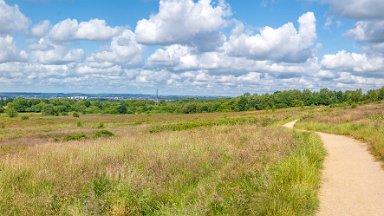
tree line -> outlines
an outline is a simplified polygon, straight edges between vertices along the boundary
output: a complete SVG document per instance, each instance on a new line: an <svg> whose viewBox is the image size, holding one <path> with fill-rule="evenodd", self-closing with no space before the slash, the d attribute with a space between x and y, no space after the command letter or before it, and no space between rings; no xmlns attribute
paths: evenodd
<svg viewBox="0 0 384 216"><path fill-rule="evenodd" d="M169 101L161 100L157 105L155 101L145 100L131 100L111 101L89 100L76 100L64 98L50 99L39 99L11 98L4 100L0 100L0 113L6 112L10 116L15 116L21 112L33 112L51 116L66 115L70 113L95 114L129 114L152 113L194 113L217 112L233 112L257 110L266 110L283 108L308 106L346 104L350 105L359 103L372 102L384 100L384 87L378 89L370 90L365 93L360 89L343 91L335 91L327 89L321 89L320 91L302 90L296 90L278 91L271 94L254 94L246 93L240 96L232 98L224 98L209 100L197 99L191 98L174 101Z"/></svg>

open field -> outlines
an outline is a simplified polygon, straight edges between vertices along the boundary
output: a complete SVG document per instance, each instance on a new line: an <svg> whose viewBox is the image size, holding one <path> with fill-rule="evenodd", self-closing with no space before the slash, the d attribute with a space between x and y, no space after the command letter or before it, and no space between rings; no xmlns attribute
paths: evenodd
<svg viewBox="0 0 384 216"><path fill-rule="evenodd" d="M16 118L0 117L0 214L13 215L87 215L91 214L102 215L223 215L282 215L286 214L307 215L314 214L318 206L317 191L319 187L320 171L325 152L317 136L307 133L299 133L280 127L283 123L302 115L303 110L298 108L272 111L178 115L86 115L76 118L69 116L49 117L33 114L23 114ZM105 136L107 132L111 132L113 136Z"/></svg>
<svg viewBox="0 0 384 216"><path fill-rule="evenodd" d="M378 103L374 104L370 104L357 107L349 107L327 108L320 112L310 112L306 117L301 119L296 125L296 127L304 129L338 134L351 136L355 138L363 141L369 144L369 149L376 158L383 161L384 159L384 103Z"/></svg>

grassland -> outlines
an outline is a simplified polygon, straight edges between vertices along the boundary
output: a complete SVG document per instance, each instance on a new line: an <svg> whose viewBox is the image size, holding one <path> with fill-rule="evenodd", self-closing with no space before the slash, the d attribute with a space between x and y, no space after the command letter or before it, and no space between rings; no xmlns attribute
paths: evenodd
<svg viewBox="0 0 384 216"><path fill-rule="evenodd" d="M308 111L296 108L283 110L254 112L175 115L87 115L76 118L69 116L49 117L33 114L25 114L13 119L0 115L0 215L6 215L313 215L318 207L317 193L321 166L325 153L318 137L312 134L295 132L279 126L283 123L299 117Z"/></svg>
<svg viewBox="0 0 384 216"><path fill-rule="evenodd" d="M299 128L310 130L320 131L350 136L363 141L369 144L369 148L373 155L375 155L377 159L384 161L384 103L377 103L375 104L371 104L355 107L335 107L333 108L329 107L320 112L311 111L306 117L299 121L296 125Z"/></svg>

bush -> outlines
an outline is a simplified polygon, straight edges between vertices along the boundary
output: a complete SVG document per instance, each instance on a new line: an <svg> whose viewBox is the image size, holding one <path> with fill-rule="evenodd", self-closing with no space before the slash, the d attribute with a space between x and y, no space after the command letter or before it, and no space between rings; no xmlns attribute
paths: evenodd
<svg viewBox="0 0 384 216"><path fill-rule="evenodd" d="M111 131L105 130L99 130L101 131L97 131L95 135L95 138L101 138L101 137L105 138L114 136L114 135Z"/></svg>
<svg viewBox="0 0 384 216"><path fill-rule="evenodd" d="M18 112L13 108L7 108L6 111L6 115L11 118L17 117L18 116Z"/></svg>
<svg viewBox="0 0 384 216"><path fill-rule="evenodd" d="M71 115L73 115L73 117L78 118L80 117L79 113L75 112Z"/></svg>
<svg viewBox="0 0 384 216"><path fill-rule="evenodd" d="M42 109L42 115L47 116L58 116L59 114L59 113L55 106L51 104L45 104Z"/></svg>
<svg viewBox="0 0 384 216"><path fill-rule="evenodd" d="M29 120L29 116L22 116L21 119L24 120Z"/></svg>
<svg viewBox="0 0 384 216"><path fill-rule="evenodd" d="M101 129L106 127L105 126L104 123L99 123L97 127L97 128Z"/></svg>
<svg viewBox="0 0 384 216"><path fill-rule="evenodd" d="M66 141L81 140L89 138L84 134L72 134L70 135L66 135L63 140Z"/></svg>

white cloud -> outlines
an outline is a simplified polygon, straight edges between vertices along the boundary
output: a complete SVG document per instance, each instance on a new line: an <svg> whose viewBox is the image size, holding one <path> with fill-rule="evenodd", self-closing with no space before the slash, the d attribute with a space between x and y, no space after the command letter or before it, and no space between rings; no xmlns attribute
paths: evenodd
<svg viewBox="0 0 384 216"><path fill-rule="evenodd" d="M42 21L41 21L37 24L33 26L31 30L31 34L36 37L42 37L46 35L50 29L51 27L50 21L48 20L44 20Z"/></svg>
<svg viewBox="0 0 384 216"><path fill-rule="evenodd" d="M353 38L354 39L360 41L364 41L373 43L384 42L384 20L371 20L369 21L359 21L356 23L354 28L346 32L346 35Z"/></svg>
<svg viewBox="0 0 384 216"><path fill-rule="evenodd" d="M195 57L193 56L192 55L193 49L187 46L186 46L175 44L176 45L171 45L167 47L164 49L159 49L154 52L147 60L149 64L153 65L162 66L160 65L167 66L177 66L181 64L189 64L186 62L190 61L194 61Z"/></svg>
<svg viewBox="0 0 384 216"><path fill-rule="evenodd" d="M81 66L76 69L77 73L82 74L116 74L118 75L123 72L122 66L116 65L115 66L103 68L95 68L88 66Z"/></svg>
<svg viewBox="0 0 384 216"><path fill-rule="evenodd" d="M12 36L7 35L3 37L1 35L0 38L0 62L15 61L21 60L26 57L26 53L24 51L18 52Z"/></svg>
<svg viewBox="0 0 384 216"><path fill-rule="evenodd" d="M49 64L67 64L73 62L81 62L84 57L84 51L81 49L74 49L68 50L67 48L58 46L53 49L45 50L40 50L32 51L30 55L31 55L31 61L36 61L40 63Z"/></svg>
<svg viewBox="0 0 384 216"><path fill-rule="evenodd" d="M348 72L380 72L384 73L384 58L380 56L368 56L367 54L363 54L353 53L343 50L336 53L337 54L332 54L324 55L321 61L322 66L327 69Z"/></svg>
<svg viewBox="0 0 384 216"><path fill-rule="evenodd" d="M350 18L359 19L371 19L384 18L384 1L380 0L318 0L322 2L328 3L331 5L333 12L341 16Z"/></svg>
<svg viewBox="0 0 384 216"><path fill-rule="evenodd" d="M337 82L340 87L351 89L361 88L365 89L374 88L379 88L383 86L384 84L384 79L383 77L379 78L375 78L359 76L346 72L341 72L338 78L333 80L335 81L333 82Z"/></svg>
<svg viewBox="0 0 384 216"><path fill-rule="evenodd" d="M180 43L185 44L197 37L202 37L211 39L210 42L217 42L217 38L222 38L222 36L216 32L226 25L225 17L230 14L228 6L223 1L219 1L216 6L211 5L211 0L199 0L197 3L192 0L160 0L159 12L148 19L143 19L138 22L135 31L137 39L140 43L151 44L167 44ZM195 40L196 43L200 42Z"/></svg>
<svg viewBox="0 0 384 216"><path fill-rule="evenodd" d="M16 31L20 31L26 29L26 28L29 24L29 19L22 14L19 9L17 5L11 6L7 5L5 1L4 0L0 0L0 34L8 34Z"/></svg>
<svg viewBox="0 0 384 216"><path fill-rule="evenodd" d="M89 62L103 63L122 64L136 64L140 62L142 54L144 50L144 47L136 42L135 35L132 31L128 30L124 30L121 34L113 38L110 45L109 49L103 51L92 53L87 60Z"/></svg>
<svg viewBox="0 0 384 216"><path fill-rule="evenodd" d="M111 27L106 24L105 20L96 19L92 19L86 22L79 22L75 19L66 19L53 26L50 32L50 36L55 40L61 41L76 40L107 40L119 34L123 29L120 27Z"/></svg>
<svg viewBox="0 0 384 216"><path fill-rule="evenodd" d="M292 62L304 62L313 55L311 49L317 37L316 30L316 19L313 12L307 12L299 17L298 21L299 25L299 29L298 32L291 21L276 29L268 26L264 27L260 30L260 34L251 35L246 33L241 28L236 28L228 41L223 48L231 55L238 56L242 56L259 60L268 60Z"/></svg>
<svg viewBox="0 0 384 216"><path fill-rule="evenodd" d="M41 38L38 42L29 46L31 50L29 54L29 61L33 63L37 62L45 64L67 64L75 62L79 63L83 61L85 53L83 49L70 49L65 46L55 44L44 38Z"/></svg>

